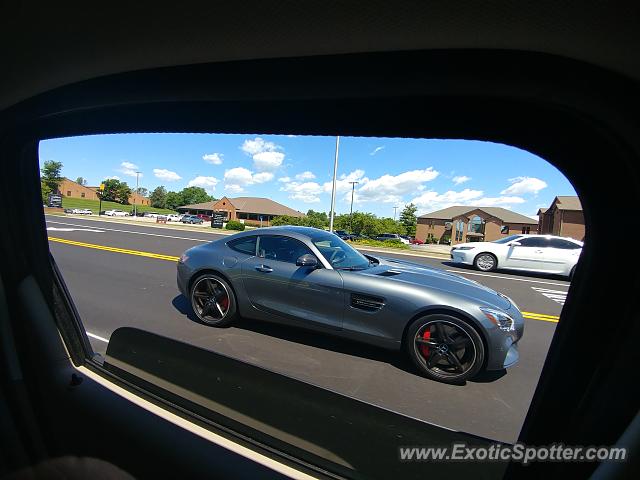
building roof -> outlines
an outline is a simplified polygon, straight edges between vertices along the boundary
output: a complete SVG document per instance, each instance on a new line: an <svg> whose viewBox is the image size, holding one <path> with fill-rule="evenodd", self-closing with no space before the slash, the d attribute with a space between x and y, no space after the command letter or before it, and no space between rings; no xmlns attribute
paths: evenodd
<svg viewBox="0 0 640 480"><path fill-rule="evenodd" d="M285 215L297 217L302 217L304 214L272 200L267 198L255 197L238 197L232 198L226 197L236 210L242 212L280 216ZM183 206L178 208L185 209L208 210L214 210L214 205L220 201L219 200Z"/></svg>
<svg viewBox="0 0 640 480"><path fill-rule="evenodd" d="M513 223L534 224L538 223L534 219L501 207L458 206L454 206L422 215L418 218L432 219L451 220L457 216L464 215L474 210L480 210L506 223Z"/></svg>
<svg viewBox="0 0 640 480"><path fill-rule="evenodd" d="M546 213L546 210L547 212L548 208L539 208L539 209L537 213L538 215Z"/></svg>
<svg viewBox="0 0 640 480"><path fill-rule="evenodd" d="M554 202L559 210L573 210L582 211L581 202L577 196L558 196L554 198Z"/></svg>

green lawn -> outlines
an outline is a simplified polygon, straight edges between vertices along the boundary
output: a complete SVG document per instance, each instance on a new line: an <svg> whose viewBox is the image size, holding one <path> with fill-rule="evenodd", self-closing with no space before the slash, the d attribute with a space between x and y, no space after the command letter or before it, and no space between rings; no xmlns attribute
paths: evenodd
<svg viewBox="0 0 640 480"><path fill-rule="evenodd" d="M99 209L99 201L87 199L77 198L63 197L62 202L63 208L68 209L78 208L91 209L93 213L97 214ZM103 201L102 204L102 211L106 210L117 209L128 212L133 211L133 205L123 205L115 202ZM143 206L139 205L136 209L140 212L150 211L160 213L175 213L174 211L166 209L160 209L147 206Z"/></svg>

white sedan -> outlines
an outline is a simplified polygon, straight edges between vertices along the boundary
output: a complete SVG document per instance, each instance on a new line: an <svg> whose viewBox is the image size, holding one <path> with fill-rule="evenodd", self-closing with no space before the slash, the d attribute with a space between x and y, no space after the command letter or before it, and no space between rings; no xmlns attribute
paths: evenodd
<svg viewBox="0 0 640 480"><path fill-rule="evenodd" d="M130 215L128 213L121 210L115 209L111 210L107 210L104 214L107 216L126 216Z"/></svg>
<svg viewBox="0 0 640 480"><path fill-rule="evenodd" d="M79 209L75 208L77 209L72 209L72 214L89 215L93 214L91 213L93 212L89 209Z"/></svg>
<svg viewBox="0 0 640 480"><path fill-rule="evenodd" d="M571 279L583 246L582 242L569 238L546 235L512 235L492 242L473 242L455 245L451 249L451 258L453 263L472 265L477 269L483 271L491 271L498 268L565 275Z"/></svg>

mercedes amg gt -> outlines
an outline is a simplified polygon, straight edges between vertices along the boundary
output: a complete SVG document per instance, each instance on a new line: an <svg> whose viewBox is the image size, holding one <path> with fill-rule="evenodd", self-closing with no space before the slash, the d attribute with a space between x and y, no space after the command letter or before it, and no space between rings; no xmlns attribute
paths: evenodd
<svg viewBox="0 0 640 480"><path fill-rule="evenodd" d="M514 364L519 358L517 343L522 336L524 327L523 317L514 302L504 295L463 277L423 265L395 259L364 255L332 233L308 227L271 227L247 231L189 249L181 257L177 265L177 287L189 300L196 316L204 324L219 327L228 325L240 317L288 324L324 332L386 348L405 351L425 377L449 383L457 383L473 377L483 370L500 370Z"/></svg>

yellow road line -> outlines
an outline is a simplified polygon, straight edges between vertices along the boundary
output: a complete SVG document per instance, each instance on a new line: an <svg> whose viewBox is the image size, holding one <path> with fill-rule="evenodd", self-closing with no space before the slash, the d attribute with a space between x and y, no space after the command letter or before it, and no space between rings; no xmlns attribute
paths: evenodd
<svg viewBox="0 0 640 480"><path fill-rule="evenodd" d="M140 251L119 248L87 243L54 237L48 237L49 241L67 244L82 247L107 251L117 253L133 255L176 262L180 257Z"/></svg>
<svg viewBox="0 0 640 480"><path fill-rule="evenodd" d="M49 241L61 243L76 246L95 249L117 253L133 255L176 262L180 257L140 251L100 245L81 242L55 237L48 237ZM559 319L558 316L527 312L522 312L524 318L549 322L558 323Z"/></svg>

